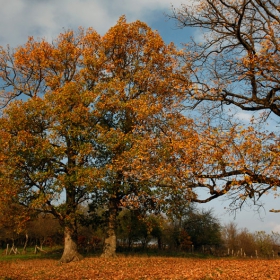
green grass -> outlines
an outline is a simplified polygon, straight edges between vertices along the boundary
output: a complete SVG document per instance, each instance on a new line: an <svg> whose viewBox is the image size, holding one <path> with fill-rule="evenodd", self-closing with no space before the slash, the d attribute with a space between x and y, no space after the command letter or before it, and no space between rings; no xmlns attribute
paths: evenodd
<svg viewBox="0 0 280 280"><path fill-rule="evenodd" d="M13 253L6 255L6 250L0 250L0 261L8 261L21 260L40 259L58 259L60 258L62 254L63 249L60 245L60 247L46 248L42 247L47 252L40 252L34 253L34 247L31 247L27 248L25 253L22 253L23 249L18 247L18 251L21 253L19 254L15 254Z"/></svg>
<svg viewBox="0 0 280 280"><path fill-rule="evenodd" d="M10 261L21 260L44 259L51 259L58 260L61 258L63 251L63 246L57 246L52 248L44 247L42 248L47 252L37 252L37 254L34 253L34 247L28 247L25 253L22 253L23 249L18 247L20 254L10 254L6 255L6 251L4 249L0 250L0 261ZM136 250L132 251L124 250L118 250L116 254L120 256L149 257L171 257L186 258L209 259L219 259L219 257L211 255L208 255L200 253L191 253L180 251L159 250L153 249L148 249L144 250ZM102 254L102 250L95 250L97 251L87 253L81 252L84 257L98 257Z"/></svg>
<svg viewBox="0 0 280 280"><path fill-rule="evenodd" d="M188 258L209 259L219 259L220 257L212 255L195 252L194 253L181 251L164 250L150 249L143 249L145 250L138 249L140 250L135 250L131 251L127 250L117 250L117 254L119 255L128 256L134 256L155 257L169 257Z"/></svg>

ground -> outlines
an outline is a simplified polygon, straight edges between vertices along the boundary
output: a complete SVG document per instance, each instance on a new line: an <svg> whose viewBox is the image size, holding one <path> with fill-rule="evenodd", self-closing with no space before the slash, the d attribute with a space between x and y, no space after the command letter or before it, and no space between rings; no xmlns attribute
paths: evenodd
<svg viewBox="0 0 280 280"><path fill-rule="evenodd" d="M78 262L74 262L66 264L61 264L57 260L51 259L15 260L0 261L0 280L16 280L55 279L63 280L74 279L128 279L206 279L232 279L236 280L241 279L280 279L280 260L271 260L249 259L240 260L230 259L202 259L155 257L133 257L120 257L109 259L94 257L88 257Z"/></svg>

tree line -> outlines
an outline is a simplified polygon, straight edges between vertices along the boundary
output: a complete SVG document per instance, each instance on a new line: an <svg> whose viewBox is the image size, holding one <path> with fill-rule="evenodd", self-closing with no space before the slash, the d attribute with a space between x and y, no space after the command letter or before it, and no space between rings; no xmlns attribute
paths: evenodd
<svg viewBox="0 0 280 280"><path fill-rule="evenodd" d="M215 217L212 210L199 210L192 206L187 208L183 217L177 218L160 215L140 215L138 211L124 209L117 218L116 234L117 240L116 250L120 253L145 253L170 254L205 254L217 256L267 258L276 258L280 252L280 235L276 232L267 233L263 231L250 232L246 227L241 229L233 222L222 225L217 217ZM44 253L55 248L60 248L63 244L63 229L60 225L58 220L52 215L41 214L33 219L26 223L25 228L22 232L18 233L16 224L1 229L0 234L0 244L4 254L20 254L32 249L35 253L38 251ZM86 254L97 254L101 252L104 245L106 234L106 223L102 211L100 211L98 224L90 220L81 219L78 226L78 233L77 244L79 252ZM83 215L88 216L87 210L85 207Z"/></svg>
<svg viewBox="0 0 280 280"><path fill-rule="evenodd" d="M83 216L81 205L87 204L89 208L89 217L98 224L100 207L104 210L106 234L102 257L114 256L117 248L117 221L125 211L139 211L154 215L184 212L190 202L205 203L221 196L227 197L233 210L240 208L249 201L259 205L262 195L268 192L277 195L279 183L279 135L277 130L266 131L264 120L269 120L270 115L279 116L279 47L279 1L247 0L243 1L199 0L196 5L184 4L170 16L182 27L200 27L205 36L202 43L194 40L179 51L174 44L165 44L159 34L142 22L127 23L124 16L102 37L94 29L67 30L50 43L43 39L37 41L30 37L27 43L15 49L0 47L1 106L0 137L0 163L1 221L3 225L16 224L19 232L23 230L26 224L41 213L54 216L63 229L64 249L61 261L68 262L82 258L78 251L78 228ZM259 119L252 119L250 124L244 123L234 117L229 111L236 107L249 111L260 111Z"/></svg>

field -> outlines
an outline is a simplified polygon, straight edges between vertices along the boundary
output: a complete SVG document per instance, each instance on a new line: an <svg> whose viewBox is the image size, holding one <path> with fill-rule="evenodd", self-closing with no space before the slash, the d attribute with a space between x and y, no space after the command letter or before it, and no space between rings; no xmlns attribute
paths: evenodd
<svg viewBox="0 0 280 280"><path fill-rule="evenodd" d="M56 279L109 279L190 279L232 279L236 280L241 279L271 279L280 280L280 260L242 259L244 260L230 259L204 259L164 257L127 257L122 256L112 259L104 259L96 257L88 257L79 262L64 264L59 263L58 260L50 259L9 259L0 261L0 280L15 280Z"/></svg>

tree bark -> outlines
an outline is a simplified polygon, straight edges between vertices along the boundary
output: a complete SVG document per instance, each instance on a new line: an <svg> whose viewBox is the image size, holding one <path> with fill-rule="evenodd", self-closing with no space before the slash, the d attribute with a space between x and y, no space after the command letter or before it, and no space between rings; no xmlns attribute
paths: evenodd
<svg viewBox="0 0 280 280"><path fill-rule="evenodd" d="M116 230L117 209L117 204L115 200L111 198L109 204L109 211L108 226L104 243L103 252L101 256L102 257L108 258L112 257L116 257L116 247L117 243Z"/></svg>
<svg viewBox="0 0 280 280"><path fill-rule="evenodd" d="M28 243L28 235L26 232L26 236L25 243L23 249L23 254L27 253L26 252L26 248Z"/></svg>
<svg viewBox="0 0 280 280"><path fill-rule="evenodd" d="M158 243L158 249L161 250L162 250L162 240L161 236L158 236L158 241L157 239Z"/></svg>
<svg viewBox="0 0 280 280"><path fill-rule="evenodd" d="M64 263L68 263L74 261L78 261L82 259L84 257L78 253L77 240L77 234L76 230L73 230L68 227L65 227L64 232L64 251L62 256L60 260L60 262Z"/></svg>

